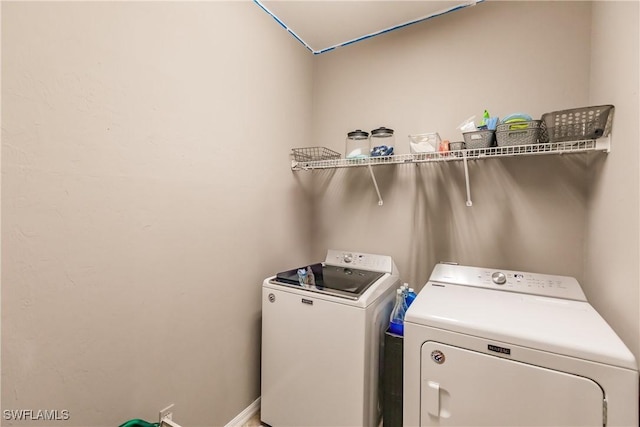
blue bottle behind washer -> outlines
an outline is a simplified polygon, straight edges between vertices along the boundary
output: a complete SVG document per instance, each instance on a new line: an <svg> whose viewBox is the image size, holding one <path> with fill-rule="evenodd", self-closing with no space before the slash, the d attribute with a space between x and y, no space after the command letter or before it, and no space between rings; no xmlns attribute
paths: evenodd
<svg viewBox="0 0 640 427"><path fill-rule="evenodd" d="M404 319L406 311L407 306L406 305L403 289L397 289L396 301L390 317L389 332L398 335L403 336L404 330Z"/></svg>

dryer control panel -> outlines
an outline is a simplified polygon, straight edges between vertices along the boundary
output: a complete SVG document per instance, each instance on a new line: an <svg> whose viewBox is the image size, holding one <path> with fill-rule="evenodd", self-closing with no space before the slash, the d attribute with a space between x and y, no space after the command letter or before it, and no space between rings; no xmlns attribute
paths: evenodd
<svg viewBox="0 0 640 427"><path fill-rule="evenodd" d="M478 287L491 289L559 298L582 301L587 301L585 295L576 279L572 277L541 274L526 272L446 264L437 264L433 271L429 281L449 284Z"/></svg>
<svg viewBox="0 0 640 427"><path fill-rule="evenodd" d="M389 256L354 252L350 251L328 250L325 263L328 265L334 265L344 267L350 267L365 270L387 273L392 273L394 270L394 264L392 258Z"/></svg>

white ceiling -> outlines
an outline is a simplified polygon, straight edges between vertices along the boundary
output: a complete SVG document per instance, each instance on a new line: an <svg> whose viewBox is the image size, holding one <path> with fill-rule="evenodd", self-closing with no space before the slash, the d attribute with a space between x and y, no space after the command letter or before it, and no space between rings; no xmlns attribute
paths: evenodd
<svg viewBox="0 0 640 427"><path fill-rule="evenodd" d="M260 6L280 22L292 35L300 40L311 51L316 54L390 30L402 26L418 22L464 7L472 5L483 0L447 0L443 1L421 0L406 1L400 0L343 0L339 1L327 0L253 0Z"/></svg>

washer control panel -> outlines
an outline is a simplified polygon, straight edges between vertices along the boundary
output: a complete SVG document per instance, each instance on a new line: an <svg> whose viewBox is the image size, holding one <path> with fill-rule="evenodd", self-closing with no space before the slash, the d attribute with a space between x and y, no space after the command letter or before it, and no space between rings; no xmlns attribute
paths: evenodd
<svg viewBox="0 0 640 427"><path fill-rule="evenodd" d="M437 264L433 271L429 281L450 284L470 286L537 295L582 301L586 301L585 295L576 279L572 277L540 274L527 272L446 264Z"/></svg>
<svg viewBox="0 0 640 427"><path fill-rule="evenodd" d="M349 251L329 250L325 262L328 265L335 265L345 267L353 267L351 268L380 272L389 273L393 273L393 262L390 256L353 252Z"/></svg>

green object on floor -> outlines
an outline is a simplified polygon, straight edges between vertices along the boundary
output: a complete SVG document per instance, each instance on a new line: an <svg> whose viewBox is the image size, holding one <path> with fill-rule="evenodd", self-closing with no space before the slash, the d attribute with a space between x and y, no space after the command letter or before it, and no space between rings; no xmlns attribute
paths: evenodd
<svg viewBox="0 0 640 427"><path fill-rule="evenodd" d="M152 423L145 421L141 419L132 419L119 426L120 427L159 427L160 423Z"/></svg>

